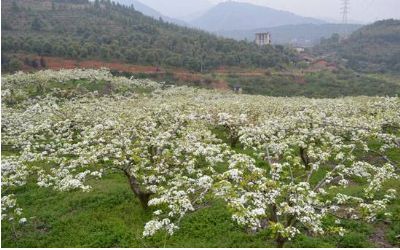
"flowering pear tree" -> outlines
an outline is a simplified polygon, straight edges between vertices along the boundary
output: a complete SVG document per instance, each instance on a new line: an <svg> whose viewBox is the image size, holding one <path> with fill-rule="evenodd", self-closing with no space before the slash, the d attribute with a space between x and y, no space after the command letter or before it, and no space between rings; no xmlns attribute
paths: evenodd
<svg viewBox="0 0 400 250"><path fill-rule="evenodd" d="M42 187L50 187L60 191L79 190L89 191L91 186L86 183L92 178L100 178L111 171L119 171L125 175L132 190L145 209L149 206L165 207L154 212L155 218L146 225L144 235L151 235L162 228L171 233L179 227L173 223L174 219L179 222L186 213L194 210L208 192L213 183L214 166L224 160L224 150L226 146L209 131L200 118L185 112L185 105L171 105L160 102L155 103L135 100L128 98L84 98L79 101L67 101L59 105L50 98L46 98L19 114L15 113L6 119L5 129L10 134L4 138L20 150L19 160L22 168L30 165L30 169L37 178L37 184Z"/></svg>
<svg viewBox="0 0 400 250"><path fill-rule="evenodd" d="M388 180L398 178L398 167L385 156L387 149L398 147L396 135L385 132L385 127L390 126L399 127L398 113L394 120L387 119L395 110L386 109L386 111L377 112L377 104L388 106L399 104L397 99L390 99L383 103L372 103L370 107L365 107L368 111L358 118L353 110L338 106L321 106L317 103L306 108L302 111L268 120L261 125L242 128L240 140L246 147L253 149L254 157L264 160L268 165L267 169L256 168L254 159L246 155L241 155L231 160L229 170L220 177L217 195L225 199L233 212L233 220L256 231L263 228L271 229L279 246L290 240L304 228L314 234L335 233L344 234L344 229L340 227L340 219L362 219L373 223L379 213L384 213L389 202L396 198L396 189L383 190L383 183ZM376 164L359 155L373 154L367 143L373 139L380 142L379 156L384 162ZM346 193L346 187L357 185L366 183L362 194ZM329 216L337 218L338 226L325 228L322 220Z"/></svg>

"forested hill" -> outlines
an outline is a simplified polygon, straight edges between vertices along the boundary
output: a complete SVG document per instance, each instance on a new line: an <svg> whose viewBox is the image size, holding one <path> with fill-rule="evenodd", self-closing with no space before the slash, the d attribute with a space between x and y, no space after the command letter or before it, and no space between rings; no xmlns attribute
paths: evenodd
<svg viewBox="0 0 400 250"><path fill-rule="evenodd" d="M336 52L337 55L348 60L348 66L354 69L362 71L385 72L387 71L400 72L400 20L395 20L391 19L376 22L370 25L365 26L351 34L351 36L347 39L341 40L338 35L333 36L329 39L323 40L320 46L316 47L316 51L320 53L327 53Z"/></svg>
<svg viewBox="0 0 400 250"><path fill-rule="evenodd" d="M230 66L245 66L268 67L286 63L290 60L288 55L281 47L277 49L270 46L259 48L253 43L235 41L231 39L224 39L199 30L186 28L148 17L137 11L132 7L127 7L104 0L92 2L85 0L26 0L22 1L2 0L2 57L7 58L18 53L31 53L48 56L57 56L67 58L84 59L116 60L136 64L141 64L182 67L198 71L210 69L225 65Z"/></svg>

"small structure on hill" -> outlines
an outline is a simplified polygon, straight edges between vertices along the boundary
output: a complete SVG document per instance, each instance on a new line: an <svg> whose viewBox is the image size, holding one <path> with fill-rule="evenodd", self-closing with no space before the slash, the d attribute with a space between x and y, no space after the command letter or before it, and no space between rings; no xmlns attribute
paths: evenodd
<svg viewBox="0 0 400 250"><path fill-rule="evenodd" d="M243 92L243 91L242 87L238 86L235 86L233 89L236 94L242 94Z"/></svg>
<svg viewBox="0 0 400 250"><path fill-rule="evenodd" d="M255 42L258 46L262 46L269 45L272 43L271 38L271 36L269 32L264 32L262 33L256 33L255 36Z"/></svg>
<svg viewBox="0 0 400 250"><path fill-rule="evenodd" d="M303 47L296 47L293 49L295 49L297 53L301 53L305 52L305 48Z"/></svg>
<svg viewBox="0 0 400 250"><path fill-rule="evenodd" d="M312 63L315 60L314 57L310 55L305 53L301 53L298 58L299 58L299 62L304 62L308 64Z"/></svg>

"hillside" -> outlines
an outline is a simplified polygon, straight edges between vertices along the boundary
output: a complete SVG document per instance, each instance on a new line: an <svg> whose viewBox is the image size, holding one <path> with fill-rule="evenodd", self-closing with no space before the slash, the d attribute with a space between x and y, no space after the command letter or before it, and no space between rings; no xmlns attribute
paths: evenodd
<svg viewBox="0 0 400 250"><path fill-rule="evenodd" d="M87 0L66 1L62 0L33 0L21 1L4 0L2 4L2 50L3 64L11 63L13 55L30 53L45 56L58 56L64 58L114 60L135 64L162 66L183 67L191 70L202 71L226 65L230 66L263 67L269 67L290 62L290 57L284 51L268 46L261 48L252 43L238 42L231 39L224 39L198 30L181 27L145 16L132 8L112 3L108 1L96 1L92 3ZM12 64L16 66L22 63L14 60Z"/></svg>
<svg viewBox="0 0 400 250"><path fill-rule="evenodd" d="M360 28L363 25L353 24L344 25L340 24L300 24L296 25L287 25L275 27L266 28L251 30L241 30L219 31L215 32L215 33L224 37L230 38L238 40L246 40L253 41L255 33L264 32L269 32L272 36L272 40L273 44L294 44L298 46L310 47L314 45L318 44L323 37L328 38L335 33L342 34L346 31L352 32Z"/></svg>
<svg viewBox="0 0 400 250"><path fill-rule="evenodd" d="M391 71L400 72L400 20L396 20L391 19L376 22L370 25L365 26L351 34L348 39L341 40L337 35L323 41L315 50L317 53L322 54L334 53L341 58L347 60L347 65L352 68L361 71L384 72Z"/></svg>
<svg viewBox="0 0 400 250"><path fill-rule="evenodd" d="M230 1L221 3L212 8L200 17L192 21L191 24L196 27L206 30L211 31L247 30L293 24L304 24L308 23L319 24L324 23L324 21L312 18L302 17L286 11L281 11L266 7L245 3Z"/></svg>

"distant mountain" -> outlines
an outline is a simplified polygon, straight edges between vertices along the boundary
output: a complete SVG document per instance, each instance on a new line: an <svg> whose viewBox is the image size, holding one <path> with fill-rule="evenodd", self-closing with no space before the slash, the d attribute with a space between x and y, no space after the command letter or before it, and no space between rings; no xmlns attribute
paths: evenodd
<svg viewBox="0 0 400 250"><path fill-rule="evenodd" d="M267 32L271 33L272 39L273 44L292 44L297 46L301 46L308 47L318 44L323 37L327 38L331 37L335 33L342 34L346 32L352 32L360 28L363 25L355 24L350 24L346 25L340 24L301 24L297 25L287 25L268 28L257 29L253 30L242 30L222 31L218 31L214 33L221 36L238 40L244 40L246 39L250 41L254 39L254 34L260 32Z"/></svg>
<svg viewBox="0 0 400 250"><path fill-rule="evenodd" d="M205 14L208 10L208 9L204 10L203 10L196 12L188 14L183 15L185 16L181 16L178 18L190 24L193 21L198 18L199 18Z"/></svg>
<svg viewBox="0 0 400 250"><path fill-rule="evenodd" d="M180 20L166 16L162 14L158 11L148 6L137 0L113 0L116 2L129 7L129 6L133 5L135 9L136 10L144 14L144 15L152 17L156 19L162 19L165 21L176 24L184 26L188 26L188 24L181 20Z"/></svg>
<svg viewBox="0 0 400 250"><path fill-rule="evenodd" d="M221 3L212 8L200 17L192 21L191 24L196 27L209 31L248 30L285 25L302 24L321 24L325 23L324 21L312 18L299 16L287 11L281 11L266 7L245 3L230 1Z"/></svg>
<svg viewBox="0 0 400 250"><path fill-rule="evenodd" d="M163 14L167 16L183 20L190 19L198 13L201 13L213 7L213 4L208 0L140 0L145 4L157 10Z"/></svg>

